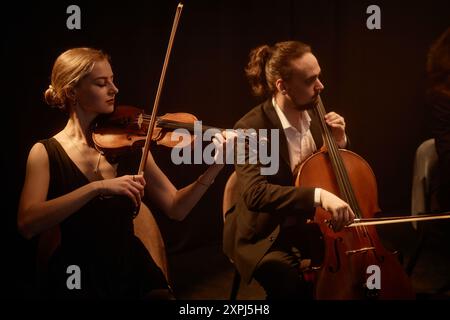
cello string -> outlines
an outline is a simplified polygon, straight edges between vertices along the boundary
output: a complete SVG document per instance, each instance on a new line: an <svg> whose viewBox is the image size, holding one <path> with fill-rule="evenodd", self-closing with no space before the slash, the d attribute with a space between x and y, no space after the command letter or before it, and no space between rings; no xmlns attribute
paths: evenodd
<svg viewBox="0 0 450 320"><path fill-rule="evenodd" d="M346 181L344 173L342 166L339 162L338 152L330 131L324 120L325 116L325 109L323 105L319 95L319 100L316 108L322 129L324 133L324 138L326 145L328 149L330 161L334 170L336 178L341 195L350 206L354 208L351 202L354 199L351 199L348 190L349 186L344 182ZM354 227L357 229L355 230L358 235L362 232L358 227ZM360 212L356 211L356 215L358 216Z"/></svg>
<svg viewBox="0 0 450 320"><path fill-rule="evenodd" d="M330 148L329 148L332 155L333 159L336 163L336 167L338 171L339 176L342 180L344 189L343 192L345 193L347 200L352 207L353 210L357 211L357 214L360 215L360 211L353 192L344 164L337 145L335 141L331 136L330 128L327 125L326 129L329 136L329 142ZM325 110L321 98L319 101L322 112L322 116L325 117Z"/></svg>
<svg viewBox="0 0 450 320"><path fill-rule="evenodd" d="M318 105L319 115L323 129L324 129L326 141L329 153L330 161L332 164L341 195L350 206L354 207L354 202L353 204L348 184L346 184L347 178L344 170L342 170L342 162L338 161L342 159L340 159L336 144L332 136L329 128L326 124L324 119L325 115L325 110L319 95L319 101Z"/></svg>
<svg viewBox="0 0 450 320"><path fill-rule="evenodd" d="M342 162L335 142L331 135L329 127L324 124L326 132L327 139L330 156L330 160L335 163L335 172L337 181L340 182L340 189L345 199L349 204L353 210L356 216L359 217L360 213L357 206L355 206L354 198L352 196L350 191L351 187L348 183L348 176L344 173L346 173ZM319 101L319 106L321 115L321 119L324 119L325 113L325 109L320 99ZM363 230L357 227L355 231L358 237L360 237Z"/></svg>
<svg viewBox="0 0 450 320"><path fill-rule="evenodd" d="M327 125L326 129L329 136L330 151L332 155L333 159L336 163L337 170L339 171L338 173L343 182L344 190L343 192L346 194L346 199L359 216L360 214L360 210L358 205L351 185L341 156L339 150L335 141L331 138L331 134L330 130ZM323 118L325 114L325 110L321 100L320 101L322 112Z"/></svg>
<svg viewBox="0 0 450 320"><path fill-rule="evenodd" d="M348 175L339 152L338 148L336 143L332 137L330 129L325 123L324 116L325 118L325 109L322 102L320 95L319 94L317 108L322 126L325 132L326 140L328 144L328 150L330 154L330 159L335 169L336 178L341 192L345 195L346 200L352 208L354 212L356 217L360 218L362 217L361 212L348 177ZM361 233L367 234L367 229L365 225L356 227L357 235L361 237Z"/></svg>
<svg viewBox="0 0 450 320"><path fill-rule="evenodd" d="M330 128L327 127L328 132L330 135L330 139L331 143L330 146L331 152L337 167L338 174L342 180L344 187L344 191L350 205L354 212L356 217L362 217L362 213L357 201L349 178L339 150L336 142L331 136ZM363 234L367 234L367 230L364 225L356 228L356 232L359 237ZM322 103L323 112L325 115L325 109Z"/></svg>
<svg viewBox="0 0 450 320"><path fill-rule="evenodd" d="M332 164L333 170L336 176L336 180L341 194L344 198L347 198L344 187L342 183L343 179L341 176L341 172L336 169L339 169L335 166L338 164L334 161L335 157L331 139L330 138L330 133L324 119L325 114L324 113L323 106L320 102L320 95L319 97L319 102L316 107L316 109L321 126L323 133L325 144L327 147L331 164ZM344 199L347 201L349 199Z"/></svg>

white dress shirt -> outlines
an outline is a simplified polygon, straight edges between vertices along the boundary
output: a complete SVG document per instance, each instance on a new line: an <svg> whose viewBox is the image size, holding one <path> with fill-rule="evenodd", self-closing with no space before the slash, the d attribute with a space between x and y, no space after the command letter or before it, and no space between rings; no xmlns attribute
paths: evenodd
<svg viewBox="0 0 450 320"><path fill-rule="evenodd" d="M310 130L310 125L311 119L307 111L300 112L298 120L299 130L291 124L281 109L277 104L275 98L272 98L272 103L279 118L286 137L288 147L291 171L294 172L297 165L305 160L318 149L316 145ZM314 201L315 206L320 206L320 196L321 188L315 188Z"/></svg>

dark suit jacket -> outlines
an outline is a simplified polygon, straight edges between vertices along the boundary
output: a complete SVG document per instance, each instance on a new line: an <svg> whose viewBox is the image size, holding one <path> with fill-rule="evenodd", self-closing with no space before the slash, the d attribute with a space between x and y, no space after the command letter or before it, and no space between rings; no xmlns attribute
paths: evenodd
<svg viewBox="0 0 450 320"><path fill-rule="evenodd" d="M437 192L438 206L433 208L440 211L450 210L450 132L450 97L442 95L436 95L430 102L432 110L432 124L433 136L435 140L436 149L439 157L439 181L437 186L437 190L432 190L432 192Z"/></svg>
<svg viewBox="0 0 450 320"><path fill-rule="evenodd" d="M314 188L298 188L294 186L295 181L290 167L287 141L280 121L270 99L251 110L236 123L235 128L272 129L279 129L279 169L275 175L264 176L260 174L261 164L235 164L239 191L239 198L233 212L227 216L225 223L223 244L225 253L234 263L245 282L249 282L257 264L270 248L280 233L280 226L288 215L294 215L300 220L314 217ZM322 144L322 139L317 119L311 111L311 131L318 149Z"/></svg>

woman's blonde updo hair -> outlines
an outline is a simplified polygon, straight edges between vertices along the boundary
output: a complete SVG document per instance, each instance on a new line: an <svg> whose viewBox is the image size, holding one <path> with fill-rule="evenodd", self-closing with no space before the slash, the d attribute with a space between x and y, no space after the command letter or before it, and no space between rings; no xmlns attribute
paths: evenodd
<svg viewBox="0 0 450 320"><path fill-rule="evenodd" d="M286 41L277 43L272 47L265 45L256 48L251 51L249 55L250 59L246 68L245 72L251 86L253 94L258 97L262 97L266 98L272 95L276 92L276 88L275 83L277 79L281 79L288 80L292 69L290 62L295 59L302 57L306 53L310 53L312 48L308 45L298 41Z"/></svg>
<svg viewBox="0 0 450 320"><path fill-rule="evenodd" d="M48 105L57 107L66 111L69 106L68 102L70 99L68 95L69 90L77 85L79 81L91 72L94 66L95 62L105 60L110 60L109 56L100 50L82 47L70 49L62 53L56 60L53 66L51 78L51 83L44 94L45 101Z"/></svg>

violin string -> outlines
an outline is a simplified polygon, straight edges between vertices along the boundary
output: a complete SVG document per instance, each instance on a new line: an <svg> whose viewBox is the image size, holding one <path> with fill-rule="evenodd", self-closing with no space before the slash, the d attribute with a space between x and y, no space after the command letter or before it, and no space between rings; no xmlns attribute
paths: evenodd
<svg viewBox="0 0 450 320"><path fill-rule="evenodd" d="M163 124L168 127L171 128L182 128L187 129L193 132L195 128L193 123L180 122L171 120L167 120L163 119L164 120L159 121L159 124ZM204 132L209 129L213 129L221 131L225 131L225 129L214 127L203 125L202 126L201 125L203 133ZM135 124L139 124L141 123L148 124L150 120L146 120L142 121L139 120L139 116L135 117L135 118L132 123Z"/></svg>
<svg viewBox="0 0 450 320"><path fill-rule="evenodd" d="M187 129L193 131L194 129L194 125L190 123L174 122L169 121L165 121L161 123L163 123L165 127L176 129L180 128L181 129ZM141 123L140 121L136 120L137 121L133 121L133 124L137 124ZM143 121L144 124L148 124L149 122L147 121ZM204 131L204 127L202 126L203 131Z"/></svg>
<svg viewBox="0 0 450 320"><path fill-rule="evenodd" d="M140 114L140 115L135 117L134 119L134 123L138 123L141 122L140 118L142 118L145 120L143 121L146 125L151 119L151 116L144 114ZM176 121L163 119L162 121L163 121L166 123L180 124L189 126L194 124L189 123ZM213 129L217 129L221 131L224 131L225 129L214 127L202 125L204 127L210 128Z"/></svg>

